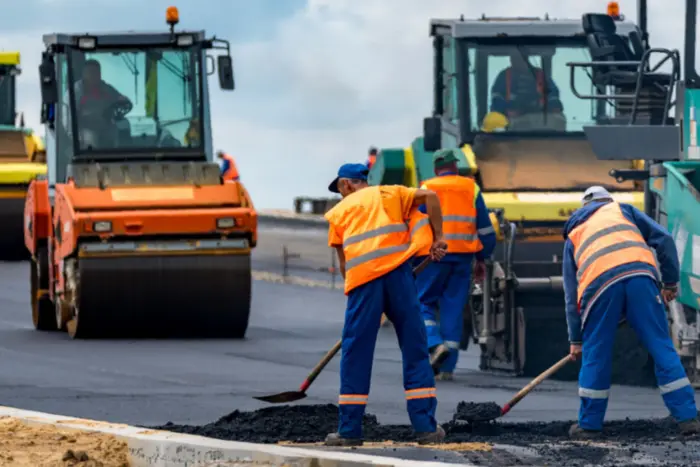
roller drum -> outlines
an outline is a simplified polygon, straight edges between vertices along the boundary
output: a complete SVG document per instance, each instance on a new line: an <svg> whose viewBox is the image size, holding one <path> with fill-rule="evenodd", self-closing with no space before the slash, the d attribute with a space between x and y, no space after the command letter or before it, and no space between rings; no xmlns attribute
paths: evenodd
<svg viewBox="0 0 700 467"><path fill-rule="evenodd" d="M24 238L24 207L25 201L24 197L20 198L15 198L11 197L5 198L0 197L0 260L21 260L29 258L29 253L25 245Z"/></svg>
<svg viewBox="0 0 700 467"><path fill-rule="evenodd" d="M78 259L75 307L79 318L67 326L70 334L76 338L99 337L216 337L243 338L247 329L251 298L251 264L250 254L203 254L148 256L84 257Z"/></svg>

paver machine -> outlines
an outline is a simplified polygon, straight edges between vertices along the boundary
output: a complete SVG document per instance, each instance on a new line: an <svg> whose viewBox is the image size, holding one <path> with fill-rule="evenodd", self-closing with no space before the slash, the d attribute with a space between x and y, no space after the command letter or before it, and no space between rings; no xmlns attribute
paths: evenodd
<svg viewBox="0 0 700 467"><path fill-rule="evenodd" d="M632 170L642 167L641 160L598 160L583 127L601 125L615 115L604 100L581 100L569 86L570 72L567 63L592 60L587 37L581 19L554 19L545 17L519 18L435 19L429 24L433 45L433 114L424 120L424 134L405 149L383 149L370 174L370 183L400 183L414 186L433 176L432 153L439 148L461 148L460 174L476 177L500 239L493 261L487 264L487 277L482 286L474 286L465 316L464 350L471 340L481 348L480 369L534 377L569 352L561 274L563 245L562 227L573 211L578 208L585 189L592 185L604 185L618 201L644 208L644 182L637 179L618 183L608 175L611 170ZM646 380L634 381L625 369L630 365L644 366L646 355L637 353L637 337L627 328L621 330L616 352L627 357L613 368L613 381L643 384ZM538 86L538 99L521 102L514 86L503 86L519 73L530 74ZM630 48L641 41L642 31L631 21L617 21L617 37ZM574 74L582 89L594 89L594 81L580 68ZM561 379L576 379L577 365L570 365L554 376ZM498 99L511 103L518 112L507 115L497 104ZM617 112L632 112L629 104Z"/></svg>
<svg viewBox="0 0 700 467"><path fill-rule="evenodd" d="M249 319L251 295L251 250L257 243L257 214L243 184L223 181L213 157L208 76L217 69L221 89L234 90L233 70L228 41L206 37L204 31L174 30L179 19L177 9L170 7L166 14L170 29L157 32L46 34L40 68L43 121L46 125L48 177L31 183L25 207L25 241L32 254L31 283L32 317L36 330L66 330L72 338L119 336L159 336L244 337ZM208 51L223 51L215 59Z"/></svg>
<svg viewBox="0 0 700 467"><path fill-rule="evenodd" d="M20 52L0 52L0 259L24 259L28 256L24 243L22 221L25 195L30 181L38 175L46 174L44 143L34 131L25 127L23 115L18 114L16 107L16 80L20 73Z"/></svg>
<svg viewBox="0 0 700 467"><path fill-rule="evenodd" d="M697 0L685 0L685 16L677 17L677 25L684 24L684 46L682 51L651 47L647 27L647 0L637 0L637 14L642 40L639 47L629 49L619 38L620 11L615 15L586 14L583 18L592 59L586 63L575 61L569 64L571 72L570 88L584 102L605 102L615 116L603 125L585 125L583 129L597 157L604 161L628 161L633 158L645 159L645 166L639 169L611 171L610 175L621 183L636 180L645 182L645 212L670 231L674 237L681 263L680 295L668 306L671 335L694 387L700 387L700 345L698 331L700 322L700 150L697 137L698 129L697 118L700 101L700 78L696 66ZM584 69L600 91L593 93L581 88L576 77Z"/></svg>

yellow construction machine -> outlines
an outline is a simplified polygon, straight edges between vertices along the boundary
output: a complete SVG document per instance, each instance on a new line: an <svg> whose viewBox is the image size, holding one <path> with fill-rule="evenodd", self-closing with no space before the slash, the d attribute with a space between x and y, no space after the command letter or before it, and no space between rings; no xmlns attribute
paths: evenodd
<svg viewBox="0 0 700 467"><path fill-rule="evenodd" d="M15 259L28 257L28 253L24 244L23 227L23 215L24 201L29 183L33 178L46 173L44 143L38 135L24 126L24 116L16 112L16 79L20 72L20 52L0 52L0 259Z"/></svg>
<svg viewBox="0 0 700 467"><path fill-rule="evenodd" d="M592 95L605 96L605 89L598 89L591 76L579 68L571 77L569 63L593 61L585 25L581 19L523 18L482 18L464 18L431 20L430 30L433 46L433 114L424 120L424 134L406 148L382 150L370 173L370 183L417 185L434 175L431 155L440 148L461 148L463 157L459 164L460 174L476 176L500 238L493 262L489 262L483 287L475 285L465 317L465 338L461 346L465 350L471 340L481 348L481 370L498 370L517 375L537 375L568 352L562 280L563 224L579 206L584 191L591 185L604 185L618 201L645 208L644 179L615 181L643 167L643 161L598 160L584 128L625 120L632 111L631 100L612 104L605 99L584 100L575 95L569 83L575 78L577 89L585 89ZM629 49L641 48L641 30L634 23L616 18L616 35ZM538 99L517 93L516 73L524 74L537 83ZM617 341L620 353L638 343L631 333ZM557 374L562 379L574 379L578 373L574 364ZM658 117L657 109L643 105L636 109L652 119ZM623 366L631 363L629 359L620 361ZM610 173L622 175L611 179Z"/></svg>

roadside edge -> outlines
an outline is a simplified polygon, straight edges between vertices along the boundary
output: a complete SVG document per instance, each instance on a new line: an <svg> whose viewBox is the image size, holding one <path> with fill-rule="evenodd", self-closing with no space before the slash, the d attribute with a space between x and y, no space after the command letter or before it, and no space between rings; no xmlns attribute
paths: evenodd
<svg viewBox="0 0 700 467"><path fill-rule="evenodd" d="M278 466L301 467L352 467L371 466L394 467L447 467L457 465L477 467L473 464L460 464L403 460L389 457L331 451L318 450L272 445L220 440L198 436L141 428L124 424L77 418L0 406L0 417L12 417L30 425L51 425L63 429L110 434L127 443L133 467L211 467L251 463L266 463Z"/></svg>
<svg viewBox="0 0 700 467"><path fill-rule="evenodd" d="M291 227L300 227L324 229L328 228L328 223L323 216L310 214L298 214L292 211L278 210L259 210L257 214L259 225L282 227L290 228Z"/></svg>

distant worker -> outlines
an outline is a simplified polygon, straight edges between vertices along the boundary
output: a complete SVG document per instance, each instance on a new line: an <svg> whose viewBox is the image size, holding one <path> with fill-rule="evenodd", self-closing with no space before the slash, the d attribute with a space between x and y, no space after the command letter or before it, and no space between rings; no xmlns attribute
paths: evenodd
<svg viewBox="0 0 700 467"><path fill-rule="evenodd" d="M377 148L373 147L372 146L369 150L368 157L366 164L368 169L371 169L372 167L376 162L378 154L378 152Z"/></svg>
<svg viewBox="0 0 700 467"><path fill-rule="evenodd" d="M459 175L457 166L458 158L453 148L436 151L433 158L436 177L425 181L421 188L435 192L439 198L443 216L443 234L447 244L447 255L438 263L431 263L416 279L419 300L427 334L433 370L439 380L451 380L454 376L463 329L463 313L469 297L473 260L476 259L476 269L480 275L484 268L484 261L490 257L496 244L496 235L485 203L479 187L473 178ZM425 249L419 253L415 261L421 261L429 253ZM436 315L439 309L439 321Z"/></svg>
<svg viewBox="0 0 700 467"><path fill-rule="evenodd" d="M401 186L369 186L367 182L368 170L364 164L345 164L340 167L337 178L329 185L330 192L342 194L343 199L324 215L329 223L329 246L335 248L339 259L339 268L344 278L347 301L342 339L342 353L340 367L339 432L328 434L325 443L330 446L357 446L362 444L362 424L369 393L374 350L383 311L394 325L402 354L405 395L410 419L420 444L433 444L444 441L445 431L436 423L435 414L437 405L434 378L430 365L425 330L421 318L410 261L419 247L412 243L410 229L415 230L426 217L416 208L423 203L427 206L427 221L432 231L434 240L429 248L432 260L440 260L444 255L445 242L442 238L442 217L438 198L433 192Z"/></svg>
<svg viewBox="0 0 700 467"><path fill-rule="evenodd" d="M578 438L593 438L601 434L610 391L613 347L618 323L625 317L653 359L657 382L664 402L671 414L679 423L682 434L700 434L700 424L692 387L669 335L665 304L675 299L679 280L679 260L673 238L664 228L633 206L614 202L609 192L599 185L586 190L582 201L583 207L572 215L564 227L565 246L563 260L563 275L571 356L576 359L582 356L582 365L579 377L580 408L578 422L571 427L570 436ZM659 262L660 279L652 247Z"/></svg>
<svg viewBox="0 0 700 467"><path fill-rule="evenodd" d="M491 89L491 112L499 113L506 116L509 122L515 119L529 118L540 122L544 120L544 113L563 113L563 107L559 97L559 89L551 78L545 75L544 70L529 64L526 53L522 48L515 48L511 51L510 58L511 66L501 71L496 78ZM492 118L492 114L488 114L483 125L487 125L486 119Z"/></svg>
<svg viewBox="0 0 700 467"><path fill-rule="evenodd" d="M217 151L217 157L223 161L221 168L221 175L224 181L239 181L239 174L233 157L227 154L222 151Z"/></svg>

